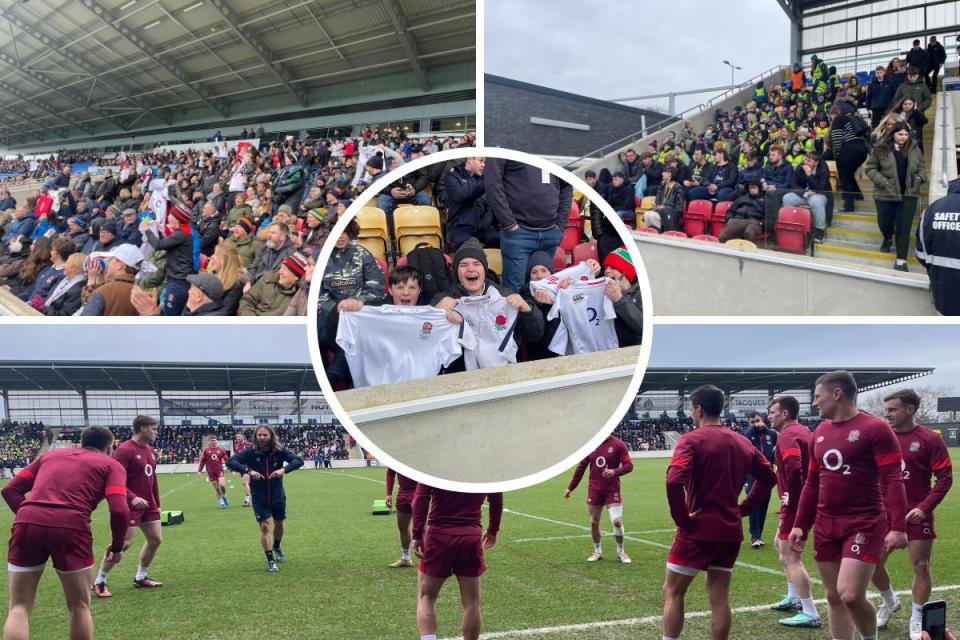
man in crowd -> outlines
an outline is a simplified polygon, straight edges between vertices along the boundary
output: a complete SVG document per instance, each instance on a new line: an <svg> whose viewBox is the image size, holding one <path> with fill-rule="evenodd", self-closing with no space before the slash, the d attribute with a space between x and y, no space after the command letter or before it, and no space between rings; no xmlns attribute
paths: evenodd
<svg viewBox="0 0 960 640"><path fill-rule="evenodd" d="M769 463L774 464L774 451L777 440L777 432L767 427L763 417L755 411L748 416L749 428L744 432L744 436L762 453ZM764 545L762 538L763 529L768 507L769 500L760 503L754 511L749 514L749 526L751 537L751 545L752 549L758 549ZM745 484L745 490L748 495L755 479L748 475Z"/></svg>
<svg viewBox="0 0 960 640"><path fill-rule="evenodd" d="M499 247L499 231L495 228L493 216L485 196L485 186L483 176L486 159L482 157L467 157L463 163L455 166L444 178L448 212L446 236L450 246L454 252L470 237L476 238L486 247Z"/></svg>
<svg viewBox="0 0 960 640"><path fill-rule="evenodd" d="M940 69L946 62L946 52L942 44L938 41L936 36L930 36L926 50L928 66L926 77L928 88L934 94L937 90L937 86Z"/></svg>
<svg viewBox="0 0 960 640"><path fill-rule="evenodd" d="M94 291L80 311L80 315L89 316L137 316L138 312L131 302L131 295L134 285L134 278L144 265L144 258L140 249L128 244L122 244L105 254L95 256L88 279L88 283L95 279L103 282ZM105 260L105 270L101 272L100 259Z"/></svg>
<svg viewBox="0 0 960 640"><path fill-rule="evenodd" d="M947 195L933 202L923 211L916 233L916 257L925 268L929 277L934 306L940 314L951 316L960 315L960 296L956 295L960 287L960 221L957 215L960 210L960 180L953 180L948 184Z"/></svg>
<svg viewBox="0 0 960 640"><path fill-rule="evenodd" d="M296 252L285 257L276 270L266 274L257 281L241 298L239 306L239 316L276 316L283 315L298 290L298 286L302 279L306 276L309 265L307 259L301 254Z"/></svg>
<svg viewBox="0 0 960 640"><path fill-rule="evenodd" d="M296 252L296 248L289 237L290 233L289 227L284 222L273 222L267 227L265 244L247 267L250 284L244 288L248 291L262 276L273 271L290 255Z"/></svg>
<svg viewBox="0 0 960 640"><path fill-rule="evenodd" d="M802 162L794 171L791 186L793 190L784 195L783 202L784 207L809 207L812 212L814 241L820 243L825 239L827 223L826 209L828 200L826 194L832 192L829 169L825 162L821 160L820 154L815 151L807 151Z"/></svg>

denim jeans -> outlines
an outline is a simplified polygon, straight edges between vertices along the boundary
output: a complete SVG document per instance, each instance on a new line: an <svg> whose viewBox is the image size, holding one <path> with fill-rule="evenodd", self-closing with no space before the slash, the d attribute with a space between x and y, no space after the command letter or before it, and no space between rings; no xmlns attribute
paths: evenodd
<svg viewBox="0 0 960 640"><path fill-rule="evenodd" d="M791 192L784 195L783 204L786 207L800 207L805 205L809 205L812 215L814 228L819 229L825 229L827 225L826 222L826 211L827 199L825 195L821 194L812 194L808 199L795 192Z"/></svg>
<svg viewBox="0 0 960 640"><path fill-rule="evenodd" d="M432 201L429 195L422 191L416 192L411 200L399 202L388 193L390 192L382 193L377 197L377 206L385 212L391 234L394 230L393 219L393 213L398 204L431 205Z"/></svg>
<svg viewBox="0 0 960 640"><path fill-rule="evenodd" d="M527 275L527 264L530 255L536 251L541 250L553 256L561 240L563 233L557 226L545 231L535 231L521 227L514 231L501 230L500 246L504 271L502 280L504 287L514 292L520 292Z"/></svg>
<svg viewBox="0 0 960 640"><path fill-rule="evenodd" d="M189 288L189 283L185 280L167 280L163 293L161 315L166 316L181 316L187 300Z"/></svg>

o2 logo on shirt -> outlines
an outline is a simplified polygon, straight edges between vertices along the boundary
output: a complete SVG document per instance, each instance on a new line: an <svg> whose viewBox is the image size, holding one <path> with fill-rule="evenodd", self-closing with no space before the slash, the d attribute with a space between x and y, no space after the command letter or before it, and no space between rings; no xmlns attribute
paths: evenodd
<svg viewBox="0 0 960 640"><path fill-rule="evenodd" d="M598 310L593 307L587 307L588 321L589 324L593 324L595 326L599 326L600 322Z"/></svg>
<svg viewBox="0 0 960 640"><path fill-rule="evenodd" d="M144 466L144 474L148 477L150 477L154 475L154 469L152 465L148 464L147 464L145 465Z"/></svg>
<svg viewBox="0 0 960 640"><path fill-rule="evenodd" d="M859 555L862 549L865 539L862 533L857 533L851 546L851 552L855 554Z"/></svg>
<svg viewBox="0 0 960 640"><path fill-rule="evenodd" d="M595 463L598 468L603 468L607 466L607 462L605 457L603 456L599 456L595 459Z"/></svg>
<svg viewBox="0 0 960 640"><path fill-rule="evenodd" d="M838 471L843 468L842 475L851 475L850 464L844 464L842 453L837 449L830 449L824 453L822 459L824 468L825 468L831 471Z"/></svg>
<svg viewBox="0 0 960 640"><path fill-rule="evenodd" d="M904 481L908 481L910 478L910 471L906 469L906 464L905 460L901 460L901 467L903 478Z"/></svg>

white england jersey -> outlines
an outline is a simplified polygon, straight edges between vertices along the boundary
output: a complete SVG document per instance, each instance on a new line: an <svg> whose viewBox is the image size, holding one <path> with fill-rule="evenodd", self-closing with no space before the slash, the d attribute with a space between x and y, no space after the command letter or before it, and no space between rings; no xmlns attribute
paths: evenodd
<svg viewBox="0 0 960 640"><path fill-rule="evenodd" d="M549 346L550 351L563 355L586 353L609 349L615 349L619 347L615 327L616 314L612 301L605 295L606 277L584 282L575 281L565 288L557 290L556 299L547 316L548 321L559 316L561 321Z"/></svg>
<svg viewBox="0 0 960 640"><path fill-rule="evenodd" d="M464 362L467 370L495 367L516 362L517 345L513 337L519 313L517 309L510 305L495 287L490 287L485 295L461 297L454 309L464 317L465 322L472 330L476 342L471 346L464 344Z"/></svg>
<svg viewBox="0 0 960 640"><path fill-rule="evenodd" d="M468 326L451 324L447 319L444 311L427 306L408 306L385 305L377 307L367 306L357 312L340 312L336 342L343 348L354 384L356 388L436 376L443 366L448 366L462 354L462 345L473 345L473 336Z"/></svg>
<svg viewBox="0 0 960 640"><path fill-rule="evenodd" d="M534 296L538 290L545 290L555 296L557 292L559 283L565 278L569 278L574 281L588 281L593 279L594 275L591 269L585 262L581 262L580 264L568 267L537 281L530 281L530 291Z"/></svg>

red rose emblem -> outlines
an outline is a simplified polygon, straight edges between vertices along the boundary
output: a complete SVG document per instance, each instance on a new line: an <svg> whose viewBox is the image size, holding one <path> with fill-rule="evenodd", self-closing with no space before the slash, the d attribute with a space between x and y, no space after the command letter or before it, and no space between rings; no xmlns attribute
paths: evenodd
<svg viewBox="0 0 960 640"><path fill-rule="evenodd" d="M506 324L507 320L506 316L505 316L501 314L497 316L495 320L496 324L500 326L504 326Z"/></svg>
<svg viewBox="0 0 960 640"><path fill-rule="evenodd" d="M422 329L425 331L432 331L432 323L428 322L424 322L423 325Z"/></svg>

